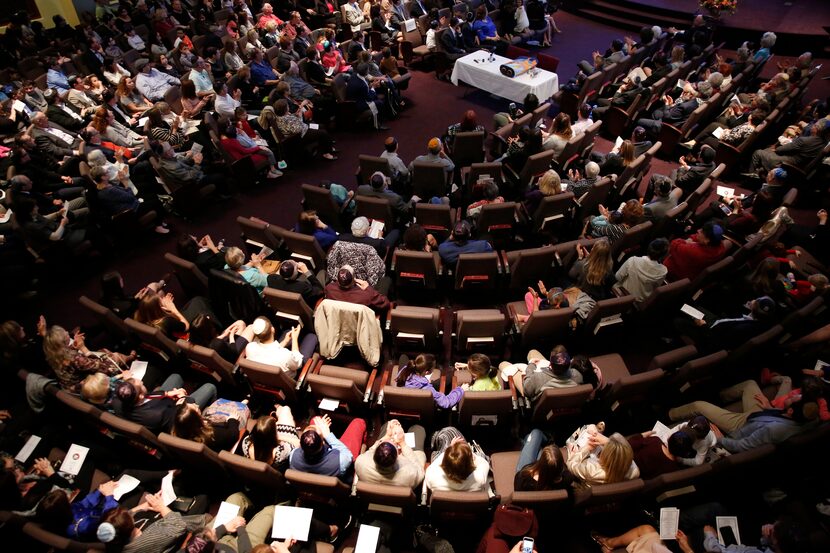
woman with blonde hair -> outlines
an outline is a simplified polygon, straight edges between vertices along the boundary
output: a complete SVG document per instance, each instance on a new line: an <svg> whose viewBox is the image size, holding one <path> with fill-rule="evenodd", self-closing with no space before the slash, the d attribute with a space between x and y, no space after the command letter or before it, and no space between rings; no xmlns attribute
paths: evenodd
<svg viewBox="0 0 830 553"><path fill-rule="evenodd" d="M684 62L685 58L685 49L681 46L674 46L671 51L670 58L670 65L672 70L679 68Z"/></svg>
<svg viewBox="0 0 830 553"><path fill-rule="evenodd" d="M560 155L568 142L573 136L573 131L571 127L571 118L567 113L561 112L553 120L550 133L542 132L544 138L543 147L544 150L554 150L554 158Z"/></svg>
<svg viewBox="0 0 830 553"><path fill-rule="evenodd" d="M261 254L251 254L248 264L245 264L245 254L239 247L228 247L225 253L226 270L232 271L236 273L252 286L261 294L267 285L267 277L268 275L262 267L262 263L265 259L265 256Z"/></svg>
<svg viewBox="0 0 830 553"><path fill-rule="evenodd" d="M615 483L633 479L639 477L639 469L633 459L633 451L627 440L620 433L615 433L608 437L604 436L594 428L589 428L590 437L587 444L579 448L574 448L570 451L566 462L568 470L586 486Z"/></svg>
<svg viewBox="0 0 830 553"><path fill-rule="evenodd" d="M86 347L83 333L76 331L72 337L64 328L54 325L47 330L43 340L43 348L46 360L56 375L61 387L65 390L72 393L79 393L81 383L88 374L103 373L108 376L114 376L120 374L137 355L134 351L129 355L105 351L101 353L93 353Z"/></svg>
<svg viewBox="0 0 830 553"><path fill-rule="evenodd" d="M524 205L528 214L533 215L541 203L544 197L556 195L562 193L561 179L557 172L553 170L548 170L538 179L538 188L526 192Z"/></svg>
<svg viewBox="0 0 830 553"><path fill-rule="evenodd" d="M578 258L569 272L569 276L581 290L597 301L611 297L612 293L611 288L616 281L614 276L610 242L605 237L595 241L589 253L578 243L576 247Z"/></svg>
<svg viewBox="0 0 830 553"><path fill-rule="evenodd" d="M613 151L606 156L604 161L600 164L600 175L605 176L613 174L620 175L624 169L633 163L636 158L635 153L635 149L632 141L627 139L622 142L618 151Z"/></svg>

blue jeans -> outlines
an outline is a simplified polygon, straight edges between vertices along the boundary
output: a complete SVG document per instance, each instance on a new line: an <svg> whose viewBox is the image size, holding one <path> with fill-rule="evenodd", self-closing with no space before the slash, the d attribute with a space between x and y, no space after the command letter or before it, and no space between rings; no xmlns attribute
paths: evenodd
<svg viewBox="0 0 830 553"><path fill-rule="evenodd" d="M538 458L542 449L548 441L548 439L544 432L538 429L534 429L526 436L523 442L523 446L521 452L516 468L516 472L520 471L526 466L535 462Z"/></svg>
<svg viewBox="0 0 830 553"><path fill-rule="evenodd" d="M217 399L217 388L212 384L205 383L187 396L203 410ZM163 391L169 391L177 388L181 388L185 385L182 378L179 374L175 373L167 377L167 379L159 386L158 390Z"/></svg>

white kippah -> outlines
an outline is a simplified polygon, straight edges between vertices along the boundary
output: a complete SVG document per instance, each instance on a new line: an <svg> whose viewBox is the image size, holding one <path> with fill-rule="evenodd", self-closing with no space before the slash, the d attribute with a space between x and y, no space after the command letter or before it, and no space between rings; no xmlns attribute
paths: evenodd
<svg viewBox="0 0 830 553"><path fill-rule="evenodd" d="M254 322L252 327L253 331L256 335L260 335L265 331L267 323L266 318L258 317Z"/></svg>
<svg viewBox="0 0 830 553"><path fill-rule="evenodd" d="M103 543L108 543L114 540L116 536L116 532L115 528L110 522L105 522L100 524L97 530L96 535L99 541Z"/></svg>

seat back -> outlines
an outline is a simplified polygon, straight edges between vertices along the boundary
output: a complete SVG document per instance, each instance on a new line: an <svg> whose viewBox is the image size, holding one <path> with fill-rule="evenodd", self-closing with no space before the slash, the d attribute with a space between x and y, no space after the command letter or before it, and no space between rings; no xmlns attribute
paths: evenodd
<svg viewBox="0 0 830 553"><path fill-rule="evenodd" d="M111 430L126 437L132 444L147 452L154 457L163 447L154 434L144 426L127 420L107 412L102 412L99 420L105 426Z"/></svg>
<svg viewBox="0 0 830 553"><path fill-rule="evenodd" d="M178 345L164 334L159 328L141 323L130 318L126 318L125 323L131 334L139 339L142 343L142 347L154 352L166 361L176 357L180 352Z"/></svg>
<svg viewBox="0 0 830 553"><path fill-rule="evenodd" d="M596 211L599 204L604 203L610 191L613 182L610 177L603 177L594 184L582 197L577 199L580 205L578 217L586 216Z"/></svg>
<svg viewBox="0 0 830 553"><path fill-rule="evenodd" d="M219 319L228 324L237 320L252 321L259 316L266 316L273 324L277 325L278 321L273 311L269 309L256 289L238 274L223 270L211 269L208 278L209 282L210 304Z"/></svg>
<svg viewBox="0 0 830 553"><path fill-rule="evenodd" d="M314 210L322 221L335 228L343 229L340 217L341 213L340 209L332 197L331 192L325 188L304 183L301 186L305 209Z"/></svg>
<svg viewBox="0 0 830 553"><path fill-rule="evenodd" d="M522 345L525 347L536 347L543 344L548 345L553 342L559 341L568 328L571 320L575 315L575 309L571 307L559 309L551 309L540 311L533 311L521 329Z"/></svg>
<svg viewBox="0 0 830 553"><path fill-rule="evenodd" d="M297 405L296 382L284 372L278 368L251 360L243 357L239 359L239 368L242 373L248 380L251 386L255 391L272 395L280 398L290 405Z"/></svg>
<svg viewBox="0 0 830 553"><path fill-rule="evenodd" d="M562 193L542 198L541 202L536 210L532 215L532 227L535 232L549 232L555 227L558 222L566 222L572 217L575 206L575 198L573 192L562 192Z"/></svg>
<svg viewBox="0 0 830 553"><path fill-rule="evenodd" d="M308 375L307 380L311 394L316 398L329 398L336 399L353 407L359 406L368 396L371 391L367 387L372 380L370 374L366 371L331 365L322 365L315 372Z"/></svg>
<svg viewBox="0 0 830 553"><path fill-rule="evenodd" d="M79 303L84 307L93 313L95 317L99 322L113 338L120 340L125 339L130 337L130 331L122 319L119 318L113 311L102 305L90 299L86 296L79 297Z"/></svg>
<svg viewBox="0 0 830 553"><path fill-rule="evenodd" d="M356 215L367 217L370 221L374 219L379 220L384 222L386 233L394 226L394 219L390 199L381 198L359 195L356 198Z"/></svg>
<svg viewBox="0 0 830 553"><path fill-rule="evenodd" d="M104 551L104 544L76 541L54 533L46 529L34 522L27 522L20 527L20 529L24 535L36 541L44 546L44 550L57 551L66 551L72 553L87 553L90 551Z"/></svg>
<svg viewBox="0 0 830 553"><path fill-rule="evenodd" d="M627 254L638 249L645 243L646 239L651 233L654 224L650 221L646 221L627 229L622 237L615 241L612 246L612 256L618 264Z"/></svg>
<svg viewBox="0 0 830 553"><path fill-rule="evenodd" d="M533 113L531 120L528 125L531 129L535 128L542 119L549 111L551 107L551 102L547 102L537 107L532 113ZM558 59L546 55L545 58L552 58L556 60L556 64L558 64ZM539 63L540 65L542 61L542 57L537 57ZM537 56L541 56L543 54L537 54ZM551 71L553 70L547 69ZM545 69L544 67L541 68Z"/></svg>
<svg viewBox="0 0 830 553"><path fill-rule="evenodd" d="M558 66L560 62L560 59L554 56L546 54L540 52L536 54L537 60L537 66L541 69L555 73Z"/></svg>
<svg viewBox="0 0 830 553"><path fill-rule="evenodd" d="M735 265L733 256L727 256L722 259L708 266L693 280L691 288L694 294L693 299L697 299L705 287L718 278L723 275Z"/></svg>
<svg viewBox="0 0 830 553"><path fill-rule="evenodd" d="M435 521L481 521L489 512L491 506L487 491L476 492L464 491L434 491L431 495L429 505L431 518Z"/></svg>
<svg viewBox="0 0 830 553"><path fill-rule="evenodd" d="M630 164L623 169L617 177L615 181L614 192L614 201L626 199L631 192L636 186L638 182L637 176L646 164L647 160L645 154L641 154Z"/></svg>
<svg viewBox="0 0 830 553"><path fill-rule="evenodd" d="M584 508L599 507L605 512L613 510L620 510L625 502L634 500L639 496L644 487L644 481L640 478L616 483L593 485L589 488L585 490L581 490L575 496L575 506Z"/></svg>
<svg viewBox="0 0 830 553"><path fill-rule="evenodd" d="M500 391L466 391L459 405L459 424L462 428L474 426L496 426L500 424L504 425L512 421L514 413L514 404L511 390L504 390Z"/></svg>
<svg viewBox="0 0 830 553"><path fill-rule="evenodd" d="M452 210L449 205L443 204L417 203L415 206L415 221L419 224L429 233L438 235L439 240L447 237L451 232L453 224Z"/></svg>
<svg viewBox="0 0 830 553"><path fill-rule="evenodd" d="M532 420L535 425L549 425L554 418L569 417L580 414L585 403L589 398L594 388L589 383L578 386L565 388L552 388L543 390L541 395L536 401L533 409Z"/></svg>
<svg viewBox="0 0 830 553"><path fill-rule="evenodd" d="M56 399L69 409L75 414L81 417L88 422L97 423L101 417L102 411L92 404L87 402L75 395L66 392L58 389L55 395Z"/></svg>
<svg viewBox="0 0 830 553"><path fill-rule="evenodd" d="M603 120L598 120L588 127L583 134L583 139L580 145L579 157L584 160L586 160L592 151L595 143L595 138L599 133L603 124Z"/></svg>
<svg viewBox="0 0 830 553"><path fill-rule="evenodd" d="M536 178L547 171L550 167L555 153L553 150L546 150L530 156L527 160L519 176L519 188L523 189L533 184Z"/></svg>
<svg viewBox="0 0 830 553"><path fill-rule="evenodd" d="M289 469L285 473L285 478L296 491L302 500L320 504L331 504L342 505L347 500L350 493L350 486L334 476L325 476Z"/></svg>
<svg viewBox="0 0 830 553"><path fill-rule="evenodd" d="M484 163L473 163L470 167L465 183L468 190L476 183L483 178L492 178L500 187L503 182L502 171L502 162L486 162Z"/></svg>
<svg viewBox="0 0 830 553"><path fill-rule="evenodd" d="M424 288L430 290L434 290L438 287L440 260L436 252L423 252L403 250L395 250L393 257L394 272L397 286Z"/></svg>
<svg viewBox="0 0 830 553"><path fill-rule="evenodd" d="M413 194L418 196L424 200L428 200L433 197L444 197L447 193L447 174L443 166L435 163L418 161L413 163L412 180Z"/></svg>
<svg viewBox="0 0 830 553"><path fill-rule="evenodd" d="M429 390L413 389L391 385L386 385L382 390L382 400L387 418L394 418L403 417L416 420L424 426L429 427L435 418L436 407L433 395Z"/></svg>
<svg viewBox="0 0 830 553"><path fill-rule="evenodd" d="M662 381L665 376L665 372L660 368L632 375L627 375L614 382L607 398L613 412L616 410L627 405L648 403L650 395Z"/></svg>
<svg viewBox="0 0 830 553"><path fill-rule="evenodd" d="M208 279L194 263L186 260L168 252L164 254L164 257L173 267L174 272L179 283L187 297L208 296Z"/></svg>
<svg viewBox="0 0 830 553"><path fill-rule="evenodd" d="M382 511L385 513L393 512L397 514L405 515L414 510L417 504L417 499L412 489L405 486L397 486L367 483L359 480L356 485L356 495L357 499L361 504L367 506L370 511L373 505L382 506Z"/></svg>
<svg viewBox="0 0 830 553"><path fill-rule="evenodd" d="M456 322L457 346L458 350L472 352L484 349L495 350L503 343L505 332L508 322L503 313L497 309L480 309L478 310L462 310L456 312Z"/></svg>
<svg viewBox="0 0 830 553"><path fill-rule="evenodd" d="M685 300L690 293L691 283L690 279L685 278L655 288L649 296L638 305L639 310L645 316L644 320L648 322L656 322L661 321L666 314L675 312Z"/></svg>
<svg viewBox="0 0 830 553"><path fill-rule="evenodd" d="M287 496L287 484L284 475L265 462L253 460L243 456L234 454L227 451L222 451L217 455L227 472L252 489L272 491L275 495Z"/></svg>
<svg viewBox="0 0 830 553"><path fill-rule="evenodd" d="M538 248L526 249L508 253L508 257L510 280L509 289L514 290L520 290L525 291L528 286L533 286L540 280L547 280L556 264L555 251L551 246Z"/></svg>
<svg viewBox="0 0 830 553"><path fill-rule="evenodd" d="M571 163L578 159L584 139L584 134L573 134L557 157L555 157L552 162L553 166L558 173L563 174L567 174L567 169L570 167Z"/></svg>
<svg viewBox="0 0 830 553"><path fill-rule="evenodd" d="M216 350L188 342L180 339L177 343L185 356L190 362L191 369L201 372L210 376L218 382L231 386L235 386L234 374L234 365L225 360Z"/></svg>
<svg viewBox="0 0 830 553"><path fill-rule="evenodd" d="M696 359L689 360L685 363L677 370L672 379L672 388L684 394L688 392L690 389L708 385L716 378L717 368L727 359L728 353L724 350L716 352Z"/></svg>
<svg viewBox="0 0 830 553"><path fill-rule="evenodd" d="M466 167L474 163L479 163L485 161L484 156L484 140L486 135L484 131L474 131L472 132L460 132L456 134L452 144L452 151L451 155L456 167Z"/></svg>
<svg viewBox="0 0 830 553"><path fill-rule="evenodd" d="M319 271L326 267L326 255L314 237L296 232L285 230L282 234L283 241L286 248L290 253L291 257L304 262L314 271Z"/></svg>
<svg viewBox="0 0 830 553"><path fill-rule="evenodd" d="M163 444L167 451L175 457L186 466L194 470L198 470L203 477L225 477L225 472L224 467L217 453L210 449L205 444L183 439L163 432L158 437L159 441Z"/></svg>
<svg viewBox="0 0 830 553"><path fill-rule="evenodd" d="M238 216L236 220L241 232L242 237L246 244L249 250L257 252L264 246L276 251L281 247L282 243L279 235L274 232L270 226L266 223L254 220L248 217Z"/></svg>
<svg viewBox="0 0 830 553"><path fill-rule="evenodd" d="M359 166L359 176L362 183L370 183L371 175L379 171L390 178L392 174L387 158L380 157L361 154L358 156Z"/></svg>
<svg viewBox="0 0 830 553"><path fill-rule="evenodd" d="M461 290L480 289L484 290L489 289L496 289L498 277L501 271L498 254L494 252L487 253L465 254L459 255L455 271L455 290Z"/></svg>
<svg viewBox="0 0 830 553"><path fill-rule="evenodd" d="M267 287L263 292L263 298L271 307L276 313L277 318L288 319L292 325L299 321L306 329L313 328L313 311L306 303L301 294Z"/></svg>
<svg viewBox="0 0 830 553"><path fill-rule="evenodd" d="M514 202L503 202L483 205L479 215L477 226L479 231L490 235L510 233L511 235L516 223L516 214L517 204Z"/></svg>
<svg viewBox="0 0 830 553"><path fill-rule="evenodd" d="M598 334L602 328L623 323L622 316L633 308L635 301L634 296L628 295L627 296L617 297L599 301L586 318L585 323L585 328L594 335Z"/></svg>
<svg viewBox="0 0 830 553"><path fill-rule="evenodd" d="M389 330L397 351L435 351L440 345L441 333L440 320L440 309L410 306L397 306L390 312L390 323Z"/></svg>

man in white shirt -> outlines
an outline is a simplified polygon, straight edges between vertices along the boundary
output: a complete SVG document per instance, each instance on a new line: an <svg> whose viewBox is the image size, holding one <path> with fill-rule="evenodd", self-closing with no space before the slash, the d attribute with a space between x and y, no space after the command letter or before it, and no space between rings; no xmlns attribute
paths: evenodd
<svg viewBox="0 0 830 553"><path fill-rule="evenodd" d="M136 77L135 82L138 91L151 101L154 102L162 101L166 92L172 87L181 84L179 79L154 69L153 64L147 60L143 59L135 63L136 68L139 72Z"/></svg>
<svg viewBox="0 0 830 553"><path fill-rule="evenodd" d="M233 96L228 93L227 84L219 82L215 84L213 88L215 93L214 108L217 113L222 116L233 119L235 109L241 105L240 97L242 92L240 88L234 92Z"/></svg>
<svg viewBox="0 0 830 553"><path fill-rule="evenodd" d="M578 110L578 118L576 122L571 125L573 135L582 134L594 123L591 117L591 107L587 104L582 104Z"/></svg>
<svg viewBox="0 0 830 553"><path fill-rule="evenodd" d="M378 156L387 160L390 168L392 181L397 185L405 184L409 181L410 175L409 169L397 153L398 147L398 143L395 137L389 136L384 143L384 151Z"/></svg>
<svg viewBox="0 0 830 553"><path fill-rule="evenodd" d="M344 16L346 22L350 25L352 32L356 32L365 29L369 28L369 24L364 22L365 18L362 10L359 5L358 0L352 0L343 6Z"/></svg>
<svg viewBox="0 0 830 553"><path fill-rule="evenodd" d="M200 98L209 100L214 94L213 87L213 82L211 79L211 75L203 58L199 57L194 64L193 68L189 74L189 78L194 84L196 91L196 95Z"/></svg>
<svg viewBox="0 0 830 553"><path fill-rule="evenodd" d="M631 257L625 261L616 274L617 284L634 296L637 302L642 302L659 286L666 281L667 268L661 263L668 253L669 243L665 238L659 238L654 240L648 245L647 256Z"/></svg>

